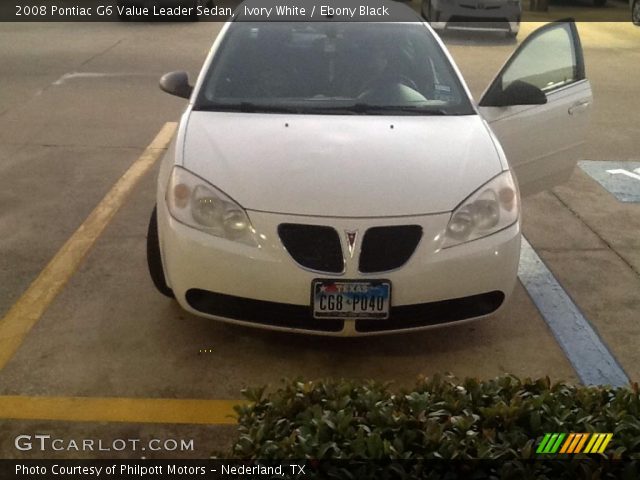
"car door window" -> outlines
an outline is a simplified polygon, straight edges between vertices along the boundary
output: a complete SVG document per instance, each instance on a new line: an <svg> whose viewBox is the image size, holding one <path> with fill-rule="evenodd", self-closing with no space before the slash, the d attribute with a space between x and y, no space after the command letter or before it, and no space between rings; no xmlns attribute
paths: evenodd
<svg viewBox="0 0 640 480"><path fill-rule="evenodd" d="M559 23L528 39L522 46L520 50L503 72L500 79L502 90L506 89L510 84L517 80L525 82L540 88L545 93L583 79L584 75L580 59L576 56L577 51L569 23Z"/></svg>
<svg viewBox="0 0 640 480"><path fill-rule="evenodd" d="M592 101L591 87L585 76L584 60L578 31L573 21L565 20L544 25L529 36L520 46L501 70L481 99L479 109L500 142L510 166L515 171L522 196L548 189L567 180L571 175L578 160L582 158L583 146L587 138L588 124Z"/></svg>

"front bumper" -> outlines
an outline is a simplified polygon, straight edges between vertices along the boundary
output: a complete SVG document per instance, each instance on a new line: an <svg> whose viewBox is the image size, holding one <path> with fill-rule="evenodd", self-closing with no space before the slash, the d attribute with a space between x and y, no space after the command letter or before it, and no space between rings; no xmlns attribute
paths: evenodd
<svg viewBox="0 0 640 480"><path fill-rule="evenodd" d="M491 236L451 248L441 249L442 235L451 215L443 214L412 217L371 219L315 218L257 212L248 212L260 242L258 248L214 237L181 224L171 217L163 201L158 207L158 225L166 279L181 307L197 315L232 322L280 330L332 335L364 335L421 329L452 322L484 317L500 309L512 292L515 283L520 250L520 228L518 223ZM419 224L423 229L423 237L413 255L405 265L393 271L369 274L359 273L357 262L359 251L355 251L353 257L345 259L345 272L339 275L314 272L299 266L282 246L277 232L278 224L299 223L333 226L339 233L355 229L362 232L373 226ZM310 304L311 283L314 278L367 279L389 279L394 287L389 320L313 320Z"/></svg>

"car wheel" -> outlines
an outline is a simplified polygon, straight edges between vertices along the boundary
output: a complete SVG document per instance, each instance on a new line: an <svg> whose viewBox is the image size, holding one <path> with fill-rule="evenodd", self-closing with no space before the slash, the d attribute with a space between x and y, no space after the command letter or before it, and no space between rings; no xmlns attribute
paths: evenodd
<svg viewBox="0 0 640 480"><path fill-rule="evenodd" d="M167 297L174 298L174 294L171 288L166 283L160 249L157 224L157 208L154 207L148 226L147 239L147 260L149 272L152 280L157 290Z"/></svg>
<svg viewBox="0 0 640 480"><path fill-rule="evenodd" d="M632 11L632 21L635 25L640 26L640 0L636 0L633 4Z"/></svg>

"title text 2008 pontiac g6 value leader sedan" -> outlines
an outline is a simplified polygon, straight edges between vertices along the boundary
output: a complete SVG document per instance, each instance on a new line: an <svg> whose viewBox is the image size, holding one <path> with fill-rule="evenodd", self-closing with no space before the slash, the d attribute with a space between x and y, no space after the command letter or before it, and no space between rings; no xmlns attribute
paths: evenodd
<svg viewBox="0 0 640 480"><path fill-rule="evenodd" d="M160 169L156 203L149 226L148 259L152 280L163 294L174 297L185 310L204 317L274 329L333 335L361 335L417 329L492 315L506 303L515 285L520 252L520 195L543 190L570 177L584 137L592 97L576 26L570 21L548 24L531 34L505 65L476 105L450 56L431 28L416 17L416 22L397 23L317 22L302 23L234 21L226 24L212 48L194 88L183 71L164 75L160 86L168 92L191 99Z"/></svg>

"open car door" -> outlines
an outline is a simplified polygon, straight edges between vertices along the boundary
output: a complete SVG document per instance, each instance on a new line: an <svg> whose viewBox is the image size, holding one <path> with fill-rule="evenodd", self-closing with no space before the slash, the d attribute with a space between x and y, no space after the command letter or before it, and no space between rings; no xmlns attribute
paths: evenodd
<svg viewBox="0 0 640 480"><path fill-rule="evenodd" d="M571 20L563 20L546 25L533 32L518 48L503 67L483 96L479 105L480 111L497 136L516 175L522 195L532 194L552 187L567 180L579 159L586 136L592 101L591 86L586 78L582 48L575 23Z"/></svg>

